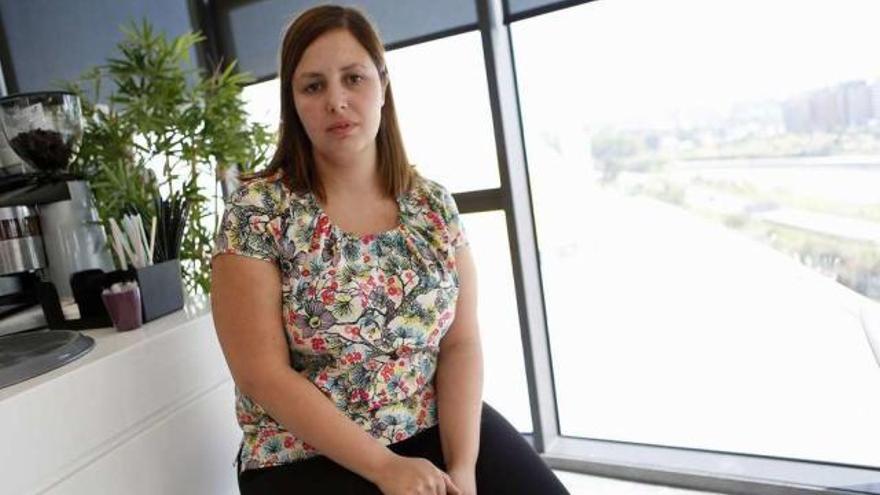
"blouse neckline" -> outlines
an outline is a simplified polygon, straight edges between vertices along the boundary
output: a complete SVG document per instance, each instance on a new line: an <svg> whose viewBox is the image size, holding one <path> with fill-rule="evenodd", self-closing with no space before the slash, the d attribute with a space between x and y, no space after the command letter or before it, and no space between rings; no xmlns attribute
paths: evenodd
<svg viewBox="0 0 880 495"><path fill-rule="evenodd" d="M331 230L336 233L338 237L354 239L364 242L368 242L373 239L391 236L404 230L405 226L405 212L404 197L410 193L404 193L394 198L398 208L397 219L397 225L389 229L374 233L358 234L349 232L336 225L335 223L324 210L313 193L310 191L306 193L309 202L314 210L316 218L324 217Z"/></svg>

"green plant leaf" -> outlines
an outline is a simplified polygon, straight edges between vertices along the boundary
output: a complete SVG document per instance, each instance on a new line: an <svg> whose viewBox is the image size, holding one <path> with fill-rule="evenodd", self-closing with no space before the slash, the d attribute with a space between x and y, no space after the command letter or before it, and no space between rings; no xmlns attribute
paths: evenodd
<svg viewBox="0 0 880 495"><path fill-rule="evenodd" d="M185 196L190 206L180 252L184 282L188 291L205 293L210 291L210 256L217 218L212 209L219 201L216 178L221 170L233 166L249 172L267 165L276 135L264 126L249 123L241 95L242 87L254 80L249 74L238 72L235 60L205 74L190 64L190 50L206 38L199 33L190 32L170 39L162 32L157 32L146 18L119 26L123 38L117 45L117 53L103 64L86 70L76 81L62 82L62 86L80 96L83 110L84 132L78 155L71 168L86 175L91 183L100 217L107 223L110 218L119 218L127 207L134 206L149 217L156 214L154 197ZM106 80L114 91L103 99L100 92ZM197 178L206 174L211 178L209 187Z"/></svg>

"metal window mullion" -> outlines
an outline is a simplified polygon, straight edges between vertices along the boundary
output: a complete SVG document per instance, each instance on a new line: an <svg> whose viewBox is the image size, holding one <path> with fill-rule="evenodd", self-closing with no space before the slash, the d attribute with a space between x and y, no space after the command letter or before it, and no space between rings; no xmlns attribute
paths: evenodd
<svg viewBox="0 0 880 495"><path fill-rule="evenodd" d="M5 74L3 70L3 64L1 59L0 61L0 97L4 97L8 95L8 92L6 82Z"/></svg>
<svg viewBox="0 0 880 495"><path fill-rule="evenodd" d="M501 198L506 215L514 282L515 286L533 425L534 445L538 452L544 452L553 446L559 436L556 400L543 299L537 246L523 137L514 69L513 56L508 28L503 21L503 6L501 0L476 0L479 25L484 55L501 184Z"/></svg>
<svg viewBox="0 0 880 495"><path fill-rule="evenodd" d="M0 67L0 78L2 78L2 93L0 96L7 96L19 92L19 85L12 59L11 50L6 33L6 26L2 15L0 15Z"/></svg>
<svg viewBox="0 0 880 495"><path fill-rule="evenodd" d="M876 487L880 477L880 470L872 467L827 463L823 462L689 448L641 444L608 440L562 437L542 457L552 468L591 475L719 493L733 493L747 495L785 495L845 493L880 493L868 490L868 486Z"/></svg>
<svg viewBox="0 0 880 495"><path fill-rule="evenodd" d="M503 210L504 208L503 197L500 188L453 193L456 204L460 213L464 214Z"/></svg>
<svg viewBox="0 0 880 495"><path fill-rule="evenodd" d="M223 40L219 29L221 17L217 0L189 0L189 6L191 22L194 31L199 31L206 39L197 46L197 65L208 73L214 72L223 61L227 63L235 58L225 51Z"/></svg>

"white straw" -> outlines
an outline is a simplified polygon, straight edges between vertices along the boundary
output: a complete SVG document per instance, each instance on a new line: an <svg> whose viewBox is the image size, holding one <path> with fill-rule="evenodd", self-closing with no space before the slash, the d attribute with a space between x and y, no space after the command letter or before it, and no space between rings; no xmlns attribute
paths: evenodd
<svg viewBox="0 0 880 495"><path fill-rule="evenodd" d="M132 234L132 228L130 220L128 218L124 218L124 223L125 235L126 245L130 247L130 251L128 251L131 258L131 262L134 267L137 268L140 266L140 261L137 246L135 242L135 238Z"/></svg>
<svg viewBox="0 0 880 495"><path fill-rule="evenodd" d="M123 270L126 268L125 255L117 234L118 228L116 225L115 220L111 218L111 233L113 249L116 254L119 264L120 269Z"/></svg>
<svg viewBox="0 0 880 495"><path fill-rule="evenodd" d="M145 257L144 246L140 236L141 229L138 228L138 223L136 217L132 216L130 218L131 232L130 234L131 240L135 248L138 258L137 268L143 268L145 265L144 261Z"/></svg>
<svg viewBox="0 0 880 495"><path fill-rule="evenodd" d="M134 252L133 255L132 264L137 268L143 268L143 258L144 260L143 245L140 241L139 232L136 222L133 216L125 215L123 219L124 227L130 243Z"/></svg>
<svg viewBox="0 0 880 495"><path fill-rule="evenodd" d="M157 218L155 215L152 219L151 231L150 235L149 254L149 264L152 265L154 259L155 237L157 226Z"/></svg>
<svg viewBox="0 0 880 495"><path fill-rule="evenodd" d="M111 224L111 228L113 235L116 240L116 245L121 247L128 256L131 261L134 262L135 255L129 246L125 236L115 219L111 218L110 220ZM124 256L121 256L122 260L122 268L124 271L127 267Z"/></svg>
<svg viewBox="0 0 880 495"><path fill-rule="evenodd" d="M123 233L127 243L130 239L130 226L127 215L124 215L121 220L121 225ZM133 243L129 243L130 249L125 250L129 255L133 266L137 267L136 247Z"/></svg>
<svg viewBox="0 0 880 495"><path fill-rule="evenodd" d="M151 264L151 260L147 258L150 251L148 240L142 218L139 213L135 218L139 230L138 231L140 235L139 244L143 245L143 266Z"/></svg>

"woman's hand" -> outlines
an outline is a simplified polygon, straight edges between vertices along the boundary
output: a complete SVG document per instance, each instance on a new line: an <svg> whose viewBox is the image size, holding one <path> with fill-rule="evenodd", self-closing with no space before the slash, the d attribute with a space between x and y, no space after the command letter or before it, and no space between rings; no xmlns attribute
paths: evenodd
<svg viewBox="0 0 880 495"><path fill-rule="evenodd" d="M436 467L429 461L423 458L413 458L401 456L395 454L385 463L374 481L384 495L461 495L461 492L453 482L449 475Z"/></svg>
<svg viewBox="0 0 880 495"><path fill-rule="evenodd" d="M452 481L459 490L462 495L476 495L475 467L451 467L446 471Z"/></svg>

